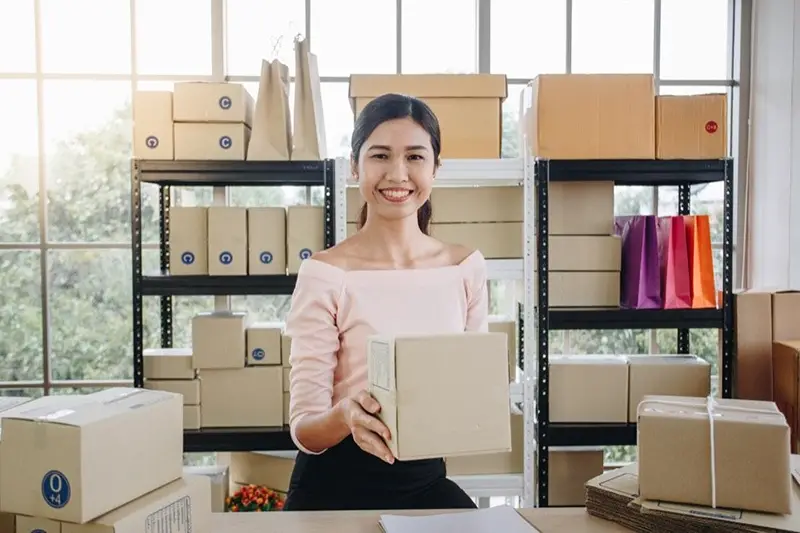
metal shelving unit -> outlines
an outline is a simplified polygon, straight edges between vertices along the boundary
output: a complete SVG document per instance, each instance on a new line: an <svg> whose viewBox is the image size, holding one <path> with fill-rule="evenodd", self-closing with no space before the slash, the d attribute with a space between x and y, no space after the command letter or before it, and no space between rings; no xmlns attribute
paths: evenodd
<svg viewBox="0 0 800 533"><path fill-rule="evenodd" d="M217 161L154 161L133 159L132 165L131 206L132 226L133 364L134 386L143 387L143 296L160 296L161 326L161 347L171 347L173 340L173 296L264 295L292 294L296 280L296 275L244 276L170 276L169 271L169 208L171 204L171 188L179 186L201 186L218 187L243 186L324 186L325 228L325 247L331 247L335 241L335 212L334 160L285 162ZM184 446L186 452L219 451L285 450L295 448L286 427L266 427L262 428L209 428L185 431ZM143 273L142 242L142 214L141 191L143 182L159 186L160 273Z"/></svg>
<svg viewBox="0 0 800 533"><path fill-rule="evenodd" d="M520 308L521 340L523 347L521 366L524 370L525 453L524 502L525 507L548 506L548 450L554 446L591 446L632 445L636 443L636 424L583 424L549 423L549 333L556 329L678 329L677 353L690 353L689 330L697 328L719 328L722 332L722 364L720 370L720 393L728 399L733 393L735 338L733 332L733 163L731 159L694 161L686 160L589 160L574 161L525 158L525 198L526 202L524 300ZM548 305L548 208L548 184L557 181L612 181L618 186L677 186L679 191L678 215L690 215L690 186L721 181L724 185L722 305L720 309L650 310L588 310L550 309ZM536 277L532 267L538 263L540 276Z"/></svg>

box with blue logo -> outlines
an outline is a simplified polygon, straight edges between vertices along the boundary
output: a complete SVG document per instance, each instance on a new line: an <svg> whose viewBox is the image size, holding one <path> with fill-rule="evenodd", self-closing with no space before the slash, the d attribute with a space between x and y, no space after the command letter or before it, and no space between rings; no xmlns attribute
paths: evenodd
<svg viewBox="0 0 800 533"><path fill-rule="evenodd" d="M172 393L134 388L112 388L84 396L56 396L48 403L31 402L2 419L2 444L0 448L0 511L80 524L88 522L182 477L183 437L183 402L181 396Z"/></svg>
<svg viewBox="0 0 800 533"><path fill-rule="evenodd" d="M239 276L247 274L247 209L243 207L221 206L210 206L208 210L208 252L209 274L218 276L233 275Z"/></svg>
<svg viewBox="0 0 800 533"><path fill-rule="evenodd" d="M325 214L323 206L301 205L288 206L287 213L287 265L289 274L297 274L302 261L311 257L313 253L324 249L325 241L324 225L325 221Z"/></svg>
<svg viewBox="0 0 800 533"><path fill-rule="evenodd" d="M255 323L247 327L246 333L247 353L247 366L268 365L281 365L281 339L282 329L281 325L272 323Z"/></svg>
<svg viewBox="0 0 800 533"><path fill-rule="evenodd" d="M286 275L286 211L284 207L257 207L247 209L248 225L248 246L249 252L248 271L249 275Z"/></svg>
<svg viewBox="0 0 800 533"><path fill-rule="evenodd" d="M173 132L174 136L174 154L175 160L228 160L241 161L245 160L250 136L250 129L246 124L238 123L175 123Z"/></svg>
<svg viewBox="0 0 800 533"><path fill-rule="evenodd" d="M254 100L252 96L242 84L225 82L207 82L194 81L174 83L173 110L173 120L177 123L237 123L251 126L254 108Z"/></svg>
<svg viewBox="0 0 800 533"><path fill-rule="evenodd" d="M174 206L169 208L169 250L170 256L169 273L173 275L208 275L208 211L207 207L183 206Z"/></svg>
<svg viewBox="0 0 800 533"><path fill-rule="evenodd" d="M136 91L134 95L133 108L133 149L135 158L153 160L172 160L174 156L173 129L173 93L169 91Z"/></svg>

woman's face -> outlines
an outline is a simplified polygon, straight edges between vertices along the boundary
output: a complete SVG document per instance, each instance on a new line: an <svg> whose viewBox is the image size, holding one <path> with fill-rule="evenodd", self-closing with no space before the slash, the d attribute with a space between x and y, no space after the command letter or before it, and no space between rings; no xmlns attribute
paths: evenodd
<svg viewBox="0 0 800 533"><path fill-rule="evenodd" d="M416 215L417 211L430 196L436 165L430 135L420 126L411 119L397 119L385 122L377 127L362 147L357 164L355 178L359 183L360 191L368 205L369 216L395 220Z"/></svg>

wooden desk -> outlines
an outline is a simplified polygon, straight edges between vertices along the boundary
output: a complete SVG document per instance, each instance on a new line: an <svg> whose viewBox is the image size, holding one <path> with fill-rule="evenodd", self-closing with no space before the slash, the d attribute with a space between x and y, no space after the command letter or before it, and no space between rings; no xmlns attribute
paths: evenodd
<svg viewBox="0 0 800 533"><path fill-rule="evenodd" d="M287 533L381 533L381 528L377 525L381 512L367 511L343 511L341 512L280 512L258 513L214 513L212 533L262 533L266 532ZM553 508L549 509L523 509L519 512L543 533L630 533L627 529L613 523L588 515L583 508ZM448 511L391 511L388 513L398 513L410 515L428 514Z"/></svg>

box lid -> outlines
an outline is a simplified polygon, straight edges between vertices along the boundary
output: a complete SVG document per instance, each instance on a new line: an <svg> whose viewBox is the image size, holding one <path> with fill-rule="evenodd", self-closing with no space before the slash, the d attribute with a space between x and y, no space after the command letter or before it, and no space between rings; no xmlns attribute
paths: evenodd
<svg viewBox="0 0 800 533"><path fill-rule="evenodd" d="M386 93L398 93L411 95L420 98L507 98L507 80L505 75L491 74L387 74L383 75L355 74L350 76L349 94L351 99L362 97L373 98Z"/></svg>
<svg viewBox="0 0 800 533"><path fill-rule="evenodd" d="M779 410L774 402L732 399L714 398L712 408L715 423L732 422L748 422L756 424L788 427L785 417ZM707 398L699 397L669 396L645 396L638 406L638 417L682 418L696 420L709 420Z"/></svg>

